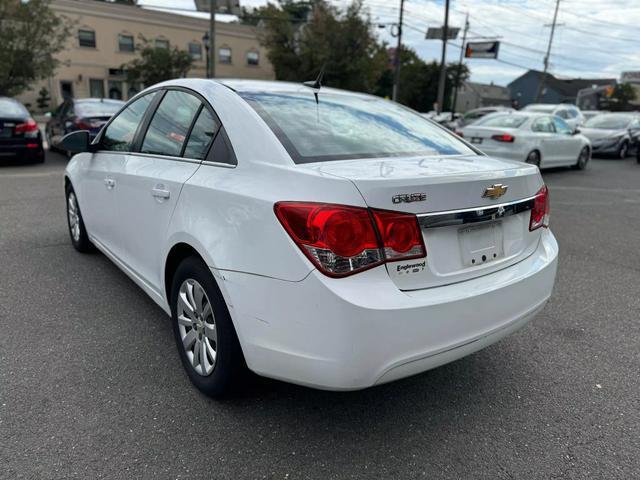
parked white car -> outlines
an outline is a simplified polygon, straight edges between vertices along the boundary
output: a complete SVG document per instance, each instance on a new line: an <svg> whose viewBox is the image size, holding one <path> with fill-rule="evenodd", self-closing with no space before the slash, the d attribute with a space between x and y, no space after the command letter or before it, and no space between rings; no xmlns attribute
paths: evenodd
<svg viewBox="0 0 640 480"><path fill-rule="evenodd" d="M552 292L559 248L549 228L549 195L537 167L483 156L451 133L407 109L380 98L331 89L276 82L182 79L159 84L138 94L104 128L91 145L86 131L65 136L64 147L77 153L64 173L71 243L83 253L95 246L112 260L171 316L181 360L193 384L213 397L226 392L246 367L261 375L333 391L359 389L412 375L470 354L520 328L542 308Z"/></svg>
<svg viewBox="0 0 640 480"><path fill-rule="evenodd" d="M561 118L552 115L523 112L513 112L511 113L498 113L487 116L464 128L459 132L465 139L488 155L501 158L505 158L533 164L540 168L566 166L573 166L579 169L585 169L591 157L591 147L589 139L577 131L570 128Z"/></svg>
<svg viewBox="0 0 640 480"><path fill-rule="evenodd" d="M586 120L579 108L577 106L570 104L529 104L522 109L522 111L530 112L551 114L559 116L561 118L574 130L583 124Z"/></svg>

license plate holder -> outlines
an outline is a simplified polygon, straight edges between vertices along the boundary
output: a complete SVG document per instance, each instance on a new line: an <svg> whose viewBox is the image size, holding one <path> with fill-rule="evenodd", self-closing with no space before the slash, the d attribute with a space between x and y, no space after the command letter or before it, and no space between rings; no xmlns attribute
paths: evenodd
<svg viewBox="0 0 640 480"><path fill-rule="evenodd" d="M476 266L499 260L504 256L503 241L503 231L502 222L493 222L486 224L467 227L459 229L458 233L464 266Z"/></svg>

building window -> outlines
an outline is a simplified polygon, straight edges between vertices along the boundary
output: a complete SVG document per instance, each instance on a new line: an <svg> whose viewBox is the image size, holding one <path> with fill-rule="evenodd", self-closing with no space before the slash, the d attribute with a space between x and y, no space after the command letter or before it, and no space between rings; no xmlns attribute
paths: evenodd
<svg viewBox="0 0 640 480"><path fill-rule="evenodd" d="M95 32L91 30L79 30L78 33L79 42L79 46L82 47L96 48L96 41Z"/></svg>
<svg viewBox="0 0 640 480"><path fill-rule="evenodd" d="M219 63L226 64L230 64L232 63L231 59L232 59L231 55L232 53L231 48L227 47L221 47L219 50L218 54L219 58Z"/></svg>
<svg viewBox="0 0 640 480"><path fill-rule="evenodd" d="M123 99L123 81L114 81L110 80L108 83L108 95L110 99L114 99L121 100Z"/></svg>
<svg viewBox="0 0 640 480"><path fill-rule="evenodd" d="M250 65L255 66L259 65L259 52L255 51L249 51L247 54L247 64Z"/></svg>
<svg viewBox="0 0 640 480"><path fill-rule="evenodd" d="M119 52L134 52L135 48L134 41L134 37L131 35L118 34Z"/></svg>
<svg viewBox="0 0 640 480"><path fill-rule="evenodd" d="M155 48L162 49L169 49L169 41L165 39L156 39L155 42Z"/></svg>
<svg viewBox="0 0 640 480"><path fill-rule="evenodd" d="M90 96L94 98L105 98L104 81L101 79L89 79L90 92Z"/></svg>
<svg viewBox="0 0 640 480"><path fill-rule="evenodd" d="M189 43L188 46L188 50L190 55L193 60L202 60L202 45L199 43Z"/></svg>

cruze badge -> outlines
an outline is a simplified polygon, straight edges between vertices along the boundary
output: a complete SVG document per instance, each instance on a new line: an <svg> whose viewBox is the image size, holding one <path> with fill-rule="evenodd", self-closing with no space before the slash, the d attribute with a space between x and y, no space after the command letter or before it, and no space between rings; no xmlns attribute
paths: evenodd
<svg viewBox="0 0 640 480"><path fill-rule="evenodd" d="M402 194L396 195L392 197L392 201L394 204L405 203L417 202L421 201L425 201L427 197L425 193L413 193L409 194Z"/></svg>
<svg viewBox="0 0 640 480"><path fill-rule="evenodd" d="M502 196L507 192L508 186L501 184L495 184L486 188L482 196L483 198L487 198L496 199Z"/></svg>

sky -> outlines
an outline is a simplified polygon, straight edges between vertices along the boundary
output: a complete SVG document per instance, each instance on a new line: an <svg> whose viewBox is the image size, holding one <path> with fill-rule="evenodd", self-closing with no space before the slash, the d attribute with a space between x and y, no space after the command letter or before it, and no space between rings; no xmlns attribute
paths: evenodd
<svg viewBox="0 0 640 480"><path fill-rule="evenodd" d="M560 0L557 26L551 51L549 71L560 78L619 78L622 71L640 70L640 0ZM550 32L556 0L450 0L450 26L463 28L465 15L469 14L469 40L497 39L501 42L498 59L465 59L473 81L505 85L529 69L542 69ZM403 43L415 49L425 61L440 60L442 44L440 40L425 40L426 28L442 26L444 18L444 0L405 0ZM400 0L363 0L363 5L374 23L385 24L398 21ZM193 0L139 0L140 5L193 9ZM455 62L459 60L462 31L447 47L447 62ZM388 27L376 29L380 38L395 46L396 42ZM239 0L244 7L264 5L266 0ZM334 5L340 7L347 5L348 0L328 0Z"/></svg>

